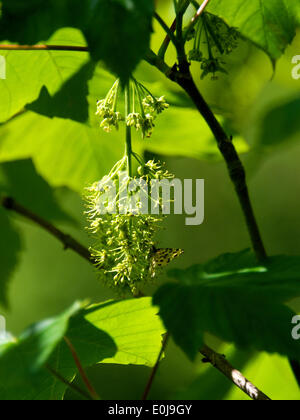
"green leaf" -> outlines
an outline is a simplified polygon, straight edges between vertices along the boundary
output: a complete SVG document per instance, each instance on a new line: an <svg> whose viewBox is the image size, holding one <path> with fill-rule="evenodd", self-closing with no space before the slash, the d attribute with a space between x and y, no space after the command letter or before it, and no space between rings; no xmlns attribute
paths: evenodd
<svg viewBox="0 0 300 420"><path fill-rule="evenodd" d="M0 37L15 42L32 45L40 41L47 41L55 31L62 27L79 27L87 18L87 14L92 1L90 0L83 2L79 0L50 0L46 3L42 0L29 0L25 2L21 2L18 0L4 0L2 3L2 12L0 24Z"/></svg>
<svg viewBox="0 0 300 420"><path fill-rule="evenodd" d="M255 262L254 256L249 252L243 252L238 254L229 254L221 257L205 265L198 265L186 270L173 270L172 275L179 280L181 284L168 284L161 287L154 296L154 304L160 306L160 314L167 328L172 334L176 342L185 352L193 360L203 344L203 336L205 332L209 332L228 342L233 342L239 347L272 353L278 353L299 360L300 343L293 340L291 334L291 324L294 313L281 303L292 297L300 296L299 268L300 257L275 257L263 266L258 266Z"/></svg>
<svg viewBox="0 0 300 420"><path fill-rule="evenodd" d="M289 140L298 140L298 136L300 128L299 114L300 112L300 98L297 97L279 106L277 106L267 112L260 122L259 127L258 142L258 146L266 146L266 147L279 145Z"/></svg>
<svg viewBox="0 0 300 420"><path fill-rule="evenodd" d="M74 120L83 123L87 122L89 117L88 112L88 104L87 100L88 92L88 87L87 82L92 76L96 65L92 62L88 62L70 79L66 81L59 91L52 97L45 85L42 89L39 98L32 103L26 106L26 109L33 111L39 114L47 116L52 118L56 117Z"/></svg>
<svg viewBox="0 0 300 420"><path fill-rule="evenodd" d="M151 140L144 145L146 150L157 154L169 156L181 156L204 160L217 160L221 159L221 155L214 137L210 129L204 119L199 115L198 111L188 108L172 107L161 116L157 122L156 127ZM239 153L245 153L249 151L249 146L242 137L238 136L234 138L235 146Z"/></svg>
<svg viewBox="0 0 300 420"><path fill-rule="evenodd" d="M53 191L43 178L38 175L31 160L22 160L20 161L9 162L0 164L0 194L13 197L17 201L37 214L51 221L73 221L70 216L65 213L56 202L56 199Z"/></svg>
<svg viewBox="0 0 300 420"><path fill-rule="evenodd" d="M292 41L296 34L296 29L295 20L289 8L288 4L295 0L253 0L245 2L244 0L232 0L229 2L226 0L213 0L206 10L222 18L232 27L236 27L245 39L249 40L267 53L273 61L277 60L284 52L286 48Z"/></svg>
<svg viewBox="0 0 300 420"><path fill-rule="evenodd" d="M34 212L50 221L61 221L74 223L73 219L63 211L57 203L53 191L49 186L36 172L31 161L26 160L22 161L4 163L0 164L0 200L5 196L12 197L20 203ZM22 249L21 239L18 231L13 224L12 221L15 215L11 214L6 210L0 207L0 230L3 239L0 244L1 261L0 270L0 303L6 306L10 305L7 298L9 281L18 262L20 253Z"/></svg>
<svg viewBox="0 0 300 420"><path fill-rule="evenodd" d="M133 364L150 366L154 365L160 350L162 337L164 330L157 314L157 309L152 306L150 298L144 298L120 301L111 301L98 305L93 306L78 313L69 311L53 320L37 324L20 337L17 343L11 343L0 348L0 389L1 397L5 400L18 399L25 400L62 399L66 386L60 382L43 367L45 363L65 378L72 381L76 374L76 367L69 349L65 342L60 340L66 335L73 345L83 366L87 367L100 363ZM10 375L7 381L6 377L11 369L16 373Z"/></svg>
<svg viewBox="0 0 300 420"><path fill-rule="evenodd" d="M1 51L1 55L6 58L7 78L4 80L0 80L0 92L1 96L0 109L0 122L6 121L23 110L26 105L34 101L39 97L42 87L45 87L51 96L55 95L59 90L70 78L75 77L75 80L69 82L64 88L64 92L68 87L68 92L73 87L75 97L77 89L81 104L86 100L85 96L81 98L81 93L84 89L84 85L87 81L82 80L83 88L78 82L74 88L74 83L84 70L89 60L89 54L84 52L48 51ZM67 28L59 31L53 35L49 42L54 44L61 45L63 44L85 46L85 41L79 30ZM72 104L68 103L68 107L72 106L72 112L76 104L73 97ZM74 76L80 70L79 76ZM68 102L64 100L64 106Z"/></svg>
<svg viewBox="0 0 300 420"><path fill-rule="evenodd" d="M296 2L292 0L284 0L285 5L288 10L291 17L294 18L295 23L299 28L300 20L300 6L299 2Z"/></svg>
<svg viewBox="0 0 300 420"><path fill-rule="evenodd" d="M84 125L72 121L55 118L50 119L31 112L27 113L0 127L0 161L4 162L14 160L32 158L38 173L42 175L51 186L57 187L66 186L81 193L85 187L102 178L123 155L123 138L117 133L106 134L101 129L92 129Z"/></svg>
<svg viewBox="0 0 300 420"><path fill-rule="evenodd" d="M81 357L86 366L97 363L108 363L128 365L128 364L141 365L152 367L155 363L161 346L161 336L165 331L157 314L158 310L151 303L151 298L142 298L119 301L109 301L105 303L93 306L84 311L81 315L73 319L67 334ZM86 328L85 331L84 325L92 326L95 331L100 330L113 338L114 346L108 345L104 345L93 338L92 329ZM90 349L85 348L87 341L90 345ZM86 339L82 339L82 334L86 333Z"/></svg>
<svg viewBox="0 0 300 420"><path fill-rule="evenodd" d="M0 305L8 306L7 296L8 286L9 281L12 274L19 260L19 255L22 248L21 239L18 232L15 227L11 223L6 211L0 206L0 230L1 234L0 249L1 260L0 269Z"/></svg>
<svg viewBox="0 0 300 420"><path fill-rule="evenodd" d="M0 128L0 162L22 159L32 158L37 170L47 181L50 185L55 187L66 186L81 193L84 187L102 178L123 155L124 144L123 130L119 132L105 133L99 127L93 128L74 122L57 118L51 119L28 112L1 127ZM141 154L143 150L148 150L156 153L177 156L184 156L202 159L220 159L220 154L210 131L205 123L200 119L196 111L187 109L172 108L163 115L157 122L156 131L150 141L142 141L139 134L135 136L134 150ZM235 144L240 152L246 152L248 147L244 140L236 137ZM188 125L182 126L186 121L190 121ZM170 125L172 129L172 136L170 132Z"/></svg>
<svg viewBox="0 0 300 420"><path fill-rule="evenodd" d="M58 317L42 322L33 326L29 329L15 342L13 341L7 344L0 346L0 392L2 400L22 400L34 395L38 395L40 391L40 381L48 378L41 370L57 346L64 336L67 330L70 317L80 310L80 304L76 303L74 306Z"/></svg>
<svg viewBox="0 0 300 420"><path fill-rule="evenodd" d="M24 44L31 44L48 39L59 27L75 27L82 30L88 42L91 55L95 60L103 60L110 70L119 76L125 83L146 52L150 42L152 16L154 11L154 0L87 0L83 2L79 0L62 0L58 2L54 0L50 0L46 3L40 0L31 0L21 7L15 0L4 0L0 31L0 37Z"/></svg>
<svg viewBox="0 0 300 420"><path fill-rule="evenodd" d="M55 117L74 118L78 120L86 119L86 100L81 101L84 95L83 90L77 82L81 79L77 74L67 81L59 93L50 98L45 87L43 93L47 96L41 96L37 102L29 107L40 113L49 115L55 118L46 118L31 112L27 112L0 127L0 162L9 161L19 159L32 158L37 170L47 181L53 187L66 186L81 193L83 188L100 179L109 171L116 161L122 157L124 149L124 124L118 132L114 131L108 135L99 128L99 120L95 115L97 100L105 97L114 82L115 78L98 66L92 78L88 83L89 91L88 97L90 126L81 124ZM194 109L173 106L157 119L155 130L151 141L142 141L139 133L134 136L134 150L140 154L145 150L159 154L175 156L184 156L201 159L220 159L221 156L210 130L205 122ZM234 141L238 151L242 153L248 151L248 146L242 138L236 137ZM150 83L146 86L158 96L165 93L161 84ZM181 102L176 93L170 91L171 102L176 104ZM77 92L76 84L81 94L78 99L79 108L76 97ZM74 87L74 96L71 87L76 80ZM120 106L122 109L122 97L120 97ZM169 100L168 89L165 97ZM65 95L68 91L72 96Z"/></svg>
<svg viewBox="0 0 300 420"><path fill-rule="evenodd" d="M286 302L296 297L300 296L300 256L277 256L271 257L263 264L258 264L255 255L249 250L245 250L238 253L231 253L225 254L203 265L196 265L184 270L173 270L168 273L183 282L192 285L199 285L210 288L221 287L229 288L238 292L248 291L247 293L255 296L258 290L260 295L273 301Z"/></svg>
<svg viewBox="0 0 300 420"><path fill-rule="evenodd" d="M150 44L151 25L152 17L154 10L154 4L153 0L99 0L92 3L91 12L92 17L84 31L86 37L90 48L92 57L96 60L103 60L111 71L120 77L123 82L126 82L138 64L144 56Z"/></svg>

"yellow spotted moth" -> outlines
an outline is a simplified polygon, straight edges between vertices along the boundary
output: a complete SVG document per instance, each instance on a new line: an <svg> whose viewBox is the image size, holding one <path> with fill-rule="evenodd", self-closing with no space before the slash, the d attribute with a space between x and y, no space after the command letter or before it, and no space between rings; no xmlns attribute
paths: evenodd
<svg viewBox="0 0 300 420"><path fill-rule="evenodd" d="M153 253L151 263L151 274L154 278L156 274L155 270L166 266L170 263L175 259L183 255L184 251L181 249L169 248L165 248L159 249L153 248Z"/></svg>

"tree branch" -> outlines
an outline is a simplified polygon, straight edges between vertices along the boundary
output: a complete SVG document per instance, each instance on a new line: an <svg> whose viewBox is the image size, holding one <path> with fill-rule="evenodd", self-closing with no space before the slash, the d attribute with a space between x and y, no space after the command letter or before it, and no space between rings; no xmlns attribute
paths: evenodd
<svg viewBox="0 0 300 420"><path fill-rule="evenodd" d="M69 235L63 232L50 223L39 216L35 214L18 203L14 199L10 197L1 197L0 203L4 208L10 211L13 211L30 220L42 228L55 237L64 245L64 249L70 249L72 250L91 263L94 264L95 262L92 257L89 250Z"/></svg>
<svg viewBox="0 0 300 420"><path fill-rule="evenodd" d="M206 102L199 91L192 77L188 61L181 62L179 70L175 67L171 68L160 58L151 51L149 51L145 59L149 64L153 65L170 79L180 85L183 89L193 101L196 107L209 126L216 139L220 151L227 165L229 175L234 185L245 219L251 240L252 246L257 258L260 262L264 261L267 257L266 251L262 239L254 213L250 198L246 180L246 174L243 165L233 144L231 139L226 133Z"/></svg>
<svg viewBox="0 0 300 420"><path fill-rule="evenodd" d="M0 50L25 51L70 51L85 52L89 52L89 51L88 47L78 46L55 45L33 45L35 46L29 45L18 45L0 44Z"/></svg>
<svg viewBox="0 0 300 420"><path fill-rule="evenodd" d="M253 248L257 258L261 262L265 260L267 256L262 239L254 213L250 198L246 180L246 174L242 163L230 137L228 137L219 122L202 96L192 78L189 69L185 76L179 79L178 82L182 88L186 91L209 126L215 137L220 151L226 163L230 178L234 185L245 219L250 236Z"/></svg>
<svg viewBox="0 0 300 420"><path fill-rule="evenodd" d="M253 400L258 400L271 401L271 399L267 396L249 381L245 378L243 374L236 369L227 361L226 356L219 354L206 345L204 345L200 352L205 358L202 362L209 363L232 382L236 386ZM157 361L151 372L151 374L144 392L142 399L143 401L147 400L156 376L164 352L165 352L170 336L168 332L163 341L161 350L158 357Z"/></svg>
<svg viewBox="0 0 300 420"><path fill-rule="evenodd" d="M199 352L205 357L204 362L209 363L218 370L237 386L240 389L253 400L258 400L271 401L271 399L262 392L243 376L243 374L237 370L227 361L225 356L217 353L207 346L204 346Z"/></svg>

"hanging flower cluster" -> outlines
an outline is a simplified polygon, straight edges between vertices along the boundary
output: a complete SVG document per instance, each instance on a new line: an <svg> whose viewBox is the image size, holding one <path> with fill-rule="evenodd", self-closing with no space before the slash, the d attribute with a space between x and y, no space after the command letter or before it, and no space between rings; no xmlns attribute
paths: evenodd
<svg viewBox="0 0 300 420"><path fill-rule="evenodd" d="M103 274L103 278L108 285L115 287L122 293L131 292L136 295L141 287L157 274L159 267L155 262L155 234L161 227L163 216L143 213L143 203L152 203L148 188L152 179L169 179L174 177L159 163L152 161L140 166L138 171L141 177L137 178L129 177L126 157L114 166L111 172L100 181L88 188L86 196L88 221L90 225L89 229L96 239L95 245L91 250L98 266ZM134 182L135 190L133 195L130 186Z"/></svg>
<svg viewBox="0 0 300 420"><path fill-rule="evenodd" d="M223 20L216 16L206 12L205 11L199 20L193 33L194 43L193 49L189 53L189 57L190 61L201 62L202 75L201 76L202 79L211 74L213 80L217 79L216 74L219 72L228 74L224 67L225 63L223 57L233 52L238 47L238 43L240 36L236 29L228 26Z"/></svg>
<svg viewBox="0 0 300 420"><path fill-rule="evenodd" d="M164 97L156 98L152 94L148 89L136 80L132 78L130 82L130 96L129 101L130 105L130 112L124 117L122 113L117 110L119 96L120 94L120 82L118 79L109 92L105 99L98 101L96 115L101 118L100 126L104 131L109 132L114 128L119 129L119 124L121 121L125 121L126 125L134 128L138 131L141 131L143 139L151 137L157 116L169 107Z"/></svg>
<svg viewBox="0 0 300 420"><path fill-rule="evenodd" d="M89 224L89 230L95 239L95 243L91 250L92 254L102 276L107 285L114 287L123 294L130 292L137 296L143 285L156 276L163 266L181 255L183 251L175 249L155 249L155 235L161 228L164 210L165 203L162 191L158 188L153 196L152 191L152 182L174 179L160 162L150 161L146 163L132 150L131 133L133 129L141 132L143 138L151 136L157 116L169 107L164 97L157 98L144 86L132 77L125 89L125 106L119 109L119 100L121 96L120 81L116 81L110 90L105 99L98 101L96 115L100 117L100 127L109 133L114 128L118 129L121 122L125 122L125 156L112 169L109 174L105 176L86 190L87 216ZM133 175L132 159L138 162L138 178Z"/></svg>

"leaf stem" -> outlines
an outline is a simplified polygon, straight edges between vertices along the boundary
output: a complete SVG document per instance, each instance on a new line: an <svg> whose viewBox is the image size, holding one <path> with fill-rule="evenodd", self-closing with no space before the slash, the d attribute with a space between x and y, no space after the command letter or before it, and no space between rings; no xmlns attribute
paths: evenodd
<svg viewBox="0 0 300 420"><path fill-rule="evenodd" d="M142 401L146 401L150 393L153 384L157 373L159 368L160 363L162 359L164 353L167 347L170 336L169 332L164 337L161 349L157 359L156 363L151 372L151 374L142 397Z"/></svg>
<svg viewBox="0 0 300 420"><path fill-rule="evenodd" d="M64 340L69 348L76 365L79 373L83 381L93 400L100 400L100 398L89 380L83 367L76 351L70 340L66 337L64 337Z"/></svg>
<svg viewBox="0 0 300 420"><path fill-rule="evenodd" d="M46 369L58 380L64 384L69 388L79 395L87 400L92 401L94 400L92 399L90 395L80 388L77 385L70 382L59 374L58 372L54 370L51 366L47 365L46 364Z"/></svg>

